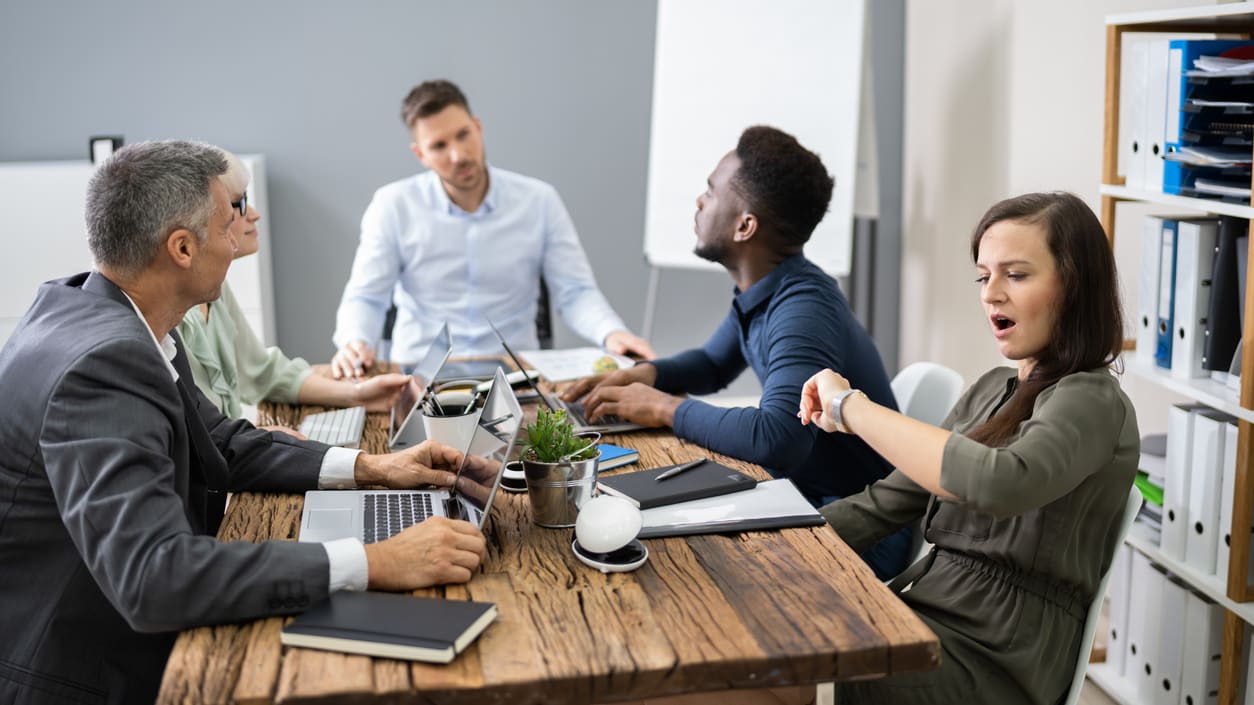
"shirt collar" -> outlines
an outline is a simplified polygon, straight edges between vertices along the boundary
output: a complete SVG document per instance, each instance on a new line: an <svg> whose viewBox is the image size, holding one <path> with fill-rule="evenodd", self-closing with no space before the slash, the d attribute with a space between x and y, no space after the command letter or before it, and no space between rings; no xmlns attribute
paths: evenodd
<svg viewBox="0 0 1254 705"><path fill-rule="evenodd" d="M742 292L737 287L734 302L740 313L748 313L768 300L778 288L784 277L802 268L807 261L802 253L786 259L767 275L749 287L746 291Z"/></svg>
<svg viewBox="0 0 1254 705"><path fill-rule="evenodd" d="M498 180L493 173L493 169L489 166L485 166L488 173L489 185L483 201L478 209L473 213L468 213L451 201L438 175L433 171L429 172L434 178L435 198L447 214L453 216L468 217L478 215L488 215L496 210L498 199Z"/></svg>
<svg viewBox="0 0 1254 705"><path fill-rule="evenodd" d="M172 362L177 354L177 347L172 336L168 332L159 343L142 312L129 295L123 290L122 292L143 324L154 345L162 355L172 379L177 382L179 378L178 373Z"/></svg>

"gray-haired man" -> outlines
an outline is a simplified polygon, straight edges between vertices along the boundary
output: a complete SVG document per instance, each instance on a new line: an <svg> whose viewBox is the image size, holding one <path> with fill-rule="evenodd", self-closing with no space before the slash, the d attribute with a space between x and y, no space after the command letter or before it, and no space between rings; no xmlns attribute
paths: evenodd
<svg viewBox="0 0 1254 705"><path fill-rule="evenodd" d="M385 456L369 456L256 430L246 422L226 418L197 391L174 327L192 305L216 299L236 246L229 230L235 212L220 177L228 166L220 151L207 145L174 141L138 144L122 149L100 168L88 188L87 225L97 271L43 284L34 303L0 353L0 388L6 391L0 413L0 702L152 702L176 629L300 611L338 589L409 589L437 583L467 581L482 559L485 544L476 527L464 522L427 520L388 540L365 547L354 540L317 545L283 542L223 544L214 539L226 490L298 491L322 486L451 484L456 452L437 446Z"/></svg>

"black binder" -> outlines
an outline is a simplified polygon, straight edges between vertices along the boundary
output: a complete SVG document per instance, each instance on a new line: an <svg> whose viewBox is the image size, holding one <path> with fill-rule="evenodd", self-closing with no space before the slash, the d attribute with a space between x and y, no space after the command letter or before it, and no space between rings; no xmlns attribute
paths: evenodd
<svg viewBox="0 0 1254 705"><path fill-rule="evenodd" d="M1243 265L1246 255L1245 250L1239 246L1238 239L1246 234L1247 221L1229 217L1221 217L1217 240L1210 305L1207 318L1206 337L1203 348L1203 369L1227 372L1233 355L1242 333L1243 288L1240 282L1238 265Z"/></svg>

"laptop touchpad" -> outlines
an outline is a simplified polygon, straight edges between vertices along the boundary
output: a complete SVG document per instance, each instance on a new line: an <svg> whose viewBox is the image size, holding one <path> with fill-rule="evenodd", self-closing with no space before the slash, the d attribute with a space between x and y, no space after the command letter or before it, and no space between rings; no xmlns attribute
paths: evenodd
<svg viewBox="0 0 1254 705"><path fill-rule="evenodd" d="M353 525L353 509L318 509L310 511L308 527L322 533L328 533L339 534L343 536L354 536Z"/></svg>

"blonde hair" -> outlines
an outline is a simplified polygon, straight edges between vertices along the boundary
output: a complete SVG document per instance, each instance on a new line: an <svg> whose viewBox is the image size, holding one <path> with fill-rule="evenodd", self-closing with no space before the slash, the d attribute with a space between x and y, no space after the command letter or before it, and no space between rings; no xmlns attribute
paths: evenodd
<svg viewBox="0 0 1254 705"><path fill-rule="evenodd" d="M247 168L236 155L226 150L222 150L223 157L226 159L228 166L227 170L220 178L232 197L244 193L251 179L251 175Z"/></svg>

